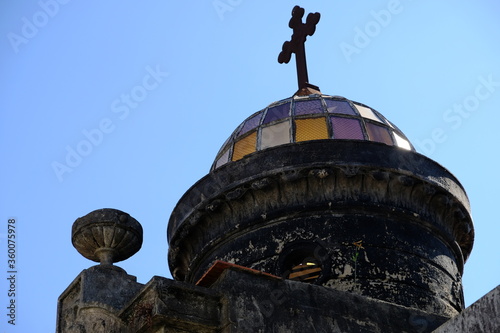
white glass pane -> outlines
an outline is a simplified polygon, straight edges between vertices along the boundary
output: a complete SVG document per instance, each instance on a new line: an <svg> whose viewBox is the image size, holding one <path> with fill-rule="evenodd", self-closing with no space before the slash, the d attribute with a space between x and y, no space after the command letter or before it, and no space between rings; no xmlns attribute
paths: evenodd
<svg viewBox="0 0 500 333"><path fill-rule="evenodd" d="M356 104L355 105L362 117L373 120L379 122L383 123L373 112L372 110L366 107Z"/></svg>
<svg viewBox="0 0 500 333"><path fill-rule="evenodd" d="M411 150L411 146L409 142L405 139L400 136L396 133L394 131L394 138L395 136L397 146L408 150Z"/></svg>
<svg viewBox="0 0 500 333"><path fill-rule="evenodd" d="M278 123L271 126L263 127L261 130L261 149L263 149L283 144L290 143L290 124L289 120L284 122Z"/></svg>

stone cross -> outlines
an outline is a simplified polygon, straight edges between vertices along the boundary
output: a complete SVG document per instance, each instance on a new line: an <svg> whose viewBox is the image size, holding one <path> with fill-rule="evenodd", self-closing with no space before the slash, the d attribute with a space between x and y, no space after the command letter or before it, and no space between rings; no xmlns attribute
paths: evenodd
<svg viewBox="0 0 500 333"><path fill-rule="evenodd" d="M305 42L307 36L312 36L316 30L316 26L320 19L320 13L309 13L306 20L306 23L302 23L302 18L305 12L303 8L295 6L292 11L292 17L289 22L289 27L294 30L290 41L284 42L282 49L278 57L278 63L288 63L291 58L291 54L295 52L296 58L297 75L299 90L308 86L308 77L305 50Z"/></svg>

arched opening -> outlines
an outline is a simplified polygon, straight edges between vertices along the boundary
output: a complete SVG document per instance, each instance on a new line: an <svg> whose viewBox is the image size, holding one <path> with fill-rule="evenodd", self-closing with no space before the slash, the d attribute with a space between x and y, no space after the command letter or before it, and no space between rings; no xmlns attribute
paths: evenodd
<svg viewBox="0 0 500 333"><path fill-rule="evenodd" d="M283 277L291 280L312 283L316 283L323 279L325 267L328 261L328 256L324 256L327 253L323 246L316 242L308 241L302 241L293 243L286 247L281 254L279 260L280 270Z"/></svg>
<svg viewBox="0 0 500 333"><path fill-rule="evenodd" d="M321 274L322 268L320 264L313 260L305 260L304 262L293 267L292 268L288 277L290 280L310 282L313 282L317 280Z"/></svg>

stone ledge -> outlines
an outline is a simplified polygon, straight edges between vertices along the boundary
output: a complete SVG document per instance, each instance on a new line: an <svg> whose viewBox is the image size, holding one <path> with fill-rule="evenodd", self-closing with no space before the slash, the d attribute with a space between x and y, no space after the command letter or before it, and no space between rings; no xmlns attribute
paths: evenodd
<svg viewBox="0 0 500 333"><path fill-rule="evenodd" d="M470 333L489 332L500 332L500 285L499 285L487 294L467 308L461 313L448 321L433 332L436 333L447 333L466 332Z"/></svg>
<svg viewBox="0 0 500 333"><path fill-rule="evenodd" d="M417 333L428 332L445 322L448 318L362 296L306 283L287 280L271 279L269 277L233 267L228 267L221 275L211 288L225 294L228 302L228 326L226 332L328 332L335 333L352 332Z"/></svg>
<svg viewBox="0 0 500 333"><path fill-rule="evenodd" d="M155 276L137 294L131 302L120 312L119 316L129 327L130 332L150 332L162 327L169 327L169 332L218 332L221 326L221 321L224 302L220 293L204 288Z"/></svg>

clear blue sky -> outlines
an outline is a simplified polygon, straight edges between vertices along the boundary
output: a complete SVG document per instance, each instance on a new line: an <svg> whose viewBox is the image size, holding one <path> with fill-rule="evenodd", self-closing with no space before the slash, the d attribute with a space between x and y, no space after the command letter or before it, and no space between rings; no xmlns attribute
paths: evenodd
<svg viewBox="0 0 500 333"><path fill-rule="evenodd" d="M17 219L17 326L7 328L7 332L54 332L57 297L81 271L93 265L72 248L70 236L73 220L99 208L116 208L126 211L140 221L144 229L144 246L138 254L119 265L145 284L153 275L168 276L166 230L169 215L180 196L207 172L220 146L242 120L274 101L291 96L296 91L295 64L281 65L276 60L283 42L291 37L287 24L294 4L323 14L315 35L307 40L309 79L326 94L340 95L372 106L401 128L418 150L448 168L462 183L470 198L476 233L474 249L465 267L464 284L466 304L470 304L500 283L498 203L498 141L500 117L500 3L493 0L463 1L287 1L240 0L164 1L87 1L49 0L3 1L0 8L0 135L1 177L0 208L0 329L6 327L7 285L7 253L6 242L8 218ZM86 156L75 157L71 150Z"/></svg>

